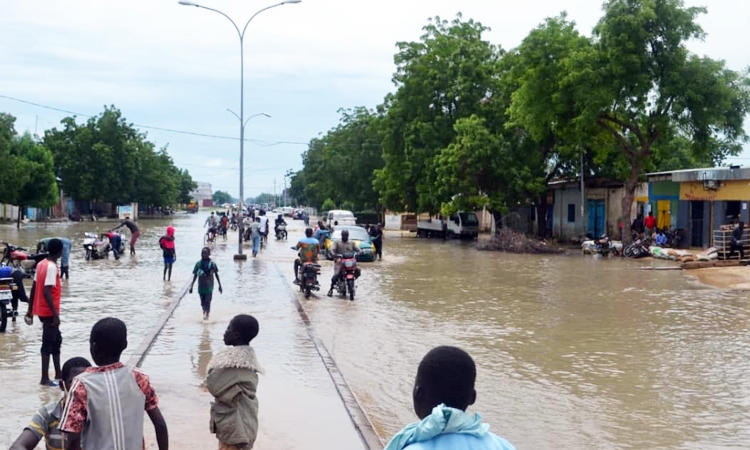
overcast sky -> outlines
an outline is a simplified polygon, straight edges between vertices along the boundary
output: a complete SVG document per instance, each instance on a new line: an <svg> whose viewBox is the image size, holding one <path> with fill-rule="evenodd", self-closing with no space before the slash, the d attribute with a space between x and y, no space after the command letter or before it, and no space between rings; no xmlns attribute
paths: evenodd
<svg viewBox="0 0 750 450"><path fill-rule="evenodd" d="M226 111L227 107L239 113L239 40L229 21L212 11L178 5L177 0L3 0L0 30L0 95L89 115L100 114L104 105L115 104L131 123L236 138L239 134L239 121ZM246 137L254 140L245 146L245 197L266 191L281 190L287 169L301 169L301 155L310 139L337 125L339 107L376 106L393 87L395 42L417 40L428 18L438 15L451 20L458 11L493 28L486 38L506 49L516 47L531 29L547 18L565 10L587 36L601 15L601 0L534 0L522 3L490 0L303 0L301 4L285 5L262 13L249 25L245 47L245 116L265 112L273 117L255 117L248 125ZM167 145L177 165L188 169L195 180L204 181L237 197L239 190L239 141L143 129L158 146ZM749 1L710 0L690 1L686 4L708 6L709 13L699 19L708 36L705 42L691 43L693 51L726 61L736 71L750 65L750 54L743 48L750 8ZM17 130L42 133L68 115L0 97L0 110L17 116ZM223 11L242 26L253 13L275 1L247 0L203 0L197 3ZM746 152L736 161L750 164L750 153Z"/></svg>

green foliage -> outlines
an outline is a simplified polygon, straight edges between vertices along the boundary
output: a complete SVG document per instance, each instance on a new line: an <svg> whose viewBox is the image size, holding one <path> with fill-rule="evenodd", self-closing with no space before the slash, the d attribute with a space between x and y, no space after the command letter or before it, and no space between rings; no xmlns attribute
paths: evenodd
<svg viewBox="0 0 750 450"><path fill-rule="evenodd" d="M56 204L59 200L58 188L54 171L54 160L51 152L42 145L34 141L29 132L14 140L11 153L21 160L23 171L27 173L28 177L24 183L20 183L20 187L17 197L11 202L12 204L42 208L50 207Z"/></svg>
<svg viewBox="0 0 750 450"><path fill-rule="evenodd" d="M304 169L292 177L291 190L293 197L312 206L320 208L326 199L330 198L339 203L347 202L361 209L378 207L378 196L373 187L374 172L383 167L382 151L378 131L379 115L364 108L356 108L352 110L340 110L341 117L339 125L321 137L312 140L307 151L303 155Z"/></svg>
<svg viewBox="0 0 750 450"><path fill-rule="evenodd" d="M3 173L0 179L0 203L42 208L54 205L58 200L58 189L54 171L54 164L52 155L49 150L37 142L27 133L22 136L18 136L14 126L16 118L11 115L0 112L0 161L2 161Z"/></svg>
<svg viewBox="0 0 750 450"><path fill-rule="evenodd" d="M287 173L290 179L290 185L288 192L293 203L300 205L309 205L310 203L305 192L306 181L305 180L305 170L299 170L301 171Z"/></svg>
<svg viewBox="0 0 750 450"><path fill-rule="evenodd" d="M177 168L165 148L156 151L154 144L146 140L146 136L127 123L119 110L113 106L105 108L104 112L82 124L78 124L73 116L61 120L61 129L53 128L45 133L44 144L53 153L56 173L62 180L64 191L76 200L92 200L123 204L135 202L151 206L163 206L189 202L189 192L196 187L188 172Z"/></svg>
<svg viewBox="0 0 750 450"><path fill-rule="evenodd" d="M450 23L437 17L429 21L419 42L401 42L397 44L399 51L394 58L397 68L394 78L397 89L396 93L387 97L384 107L387 111L381 131L385 167L376 173L376 186L382 203L390 209L437 213L444 202L450 201L451 197L438 187L435 157L455 139L454 126L458 120L477 114L482 117L481 111L496 86L497 61L501 53L500 49L481 38L488 29L474 20L463 21L460 15Z"/></svg>
<svg viewBox="0 0 750 450"><path fill-rule="evenodd" d="M696 21L698 15L706 12L705 8L685 7L682 0L610 0L604 4L605 15L594 30L594 46L574 53L566 66L570 68L562 86L573 91L578 113L574 121L580 132L595 127L609 135L615 144L599 148L599 152L614 152L615 156L599 155L597 159L619 161L624 171L621 175L627 192L621 208L624 221L630 222L630 209L635 191L645 171L657 165L672 167L709 160L717 162L729 155L737 154L747 138L741 125L750 108L747 76L725 68L724 62L690 55L685 43L691 39L702 39L706 36Z"/></svg>
<svg viewBox="0 0 750 450"><path fill-rule="evenodd" d="M227 203L234 203L234 199L231 195L223 191L219 190L214 192L212 197L214 205L221 205Z"/></svg>
<svg viewBox="0 0 750 450"><path fill-rule="evenodd" d="M321 211L328 211L336 209L337 207L335 203L331 198L327 198L322 204L321 208Z"/></svg>
<svg viewBox="0 0 750 450"><path fill-rule="evenodd" d="M30 174L27 169L27 162L13 152L14 141L18 138L14 126L16 118L11 115L0 112L0 161L2 161L2 168L3 172L0 178L0 203L14 204L20 195L21 189L30 179Z"/></svg>
<svg viewBox="0 0 750 450"><path fill-rule="evenodd" d="M634 192L646 172L711 166L740 151L747 139L742 123L750 109L750 77L728 69L723 62L693 55L686 48L687 41L706 37L696 20L706 9L686 7L682 0L607 0L604 5L604 14L591 37L581 35L565 14L547 19L530 33L519 47L507 53L482 38L487 28L472 20L464 21L460 15L450 23L439 18L430 20L418 42L400 42L394 59L397 67L393 78L396 88L373 113L361 108L343 116L340 126L314 141L303 156L304 169L292 175L292 195L324 210L349 201L357 208L378 204L392 210L449 214L458 210L486 207L496 210L535 203L540 217L545 215L549 181L593 176L623 181L627 190L622 206L624 222L629 222ZM357 163L350 155L363 153L367 142L369 165ZM371 179L374 193L356 182Z"/></svg>

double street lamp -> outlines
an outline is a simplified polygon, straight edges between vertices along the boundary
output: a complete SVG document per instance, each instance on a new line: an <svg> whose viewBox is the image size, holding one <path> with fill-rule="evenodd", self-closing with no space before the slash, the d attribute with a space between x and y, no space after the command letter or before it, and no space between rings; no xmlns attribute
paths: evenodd
<svg viewBox="0 0 750 450"><path fill-rule="evenodd" d="M246 124L251 118L263 115L270 118L270 116L264 113L257 114L248 118L246 122L244 118L244 37L248 26L253 19L259 14L269 9L288 4L294 4L301 3L302 0L286 0L280 3L263 8L250 17L241 31L235 22L226 14L218 10L200 5L190 1L179 0L178 3L185 6L192 6L215 12L222 15L229 20L237 31L240 42L241 75L240 100L240 114L238 117L235 112L229 111L239 119L240 125L240 169L239 208L240 212L244 211L244 179L244 133ZM240 216L239 224L239 238L238 253L233 258L237 260L245 260L246 256L243 252L242 244L244 231L242 216Z"/></svg>

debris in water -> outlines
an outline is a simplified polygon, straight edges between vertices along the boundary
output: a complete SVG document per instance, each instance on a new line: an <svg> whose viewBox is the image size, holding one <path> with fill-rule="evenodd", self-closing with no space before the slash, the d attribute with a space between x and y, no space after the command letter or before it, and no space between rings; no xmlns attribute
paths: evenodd
<svg viewBox="0 0 750 450"><path fill-rule="evenodd" d="M511 253L550 254L555 254L564 253L566 249L536 239L530 238L521 233L512 230L507 228L502 228L490 240L478 242L477 249L487 251L502 251Z"/></svg>

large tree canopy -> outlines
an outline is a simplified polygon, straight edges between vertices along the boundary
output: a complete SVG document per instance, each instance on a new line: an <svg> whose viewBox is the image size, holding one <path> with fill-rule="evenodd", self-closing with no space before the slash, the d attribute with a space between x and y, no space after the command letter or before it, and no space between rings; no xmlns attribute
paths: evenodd
<svg viewBox="0 0 750 450"><path fill-rule="evenodd" d="M346 205L357 210L376 209L378 205L378 197L373 186L374 172L383 167L382 150L378 130L379 115L362 107L351 110L340 110L341 118L339 125L324 135L311 141L308 149L303 155L304 169L292 176L290 192L299 202L303 199L312 206L321 208L326 199L331 199L337 205Z"/></svg>
<svg viewBox="0 0 750 450"><path fill-rule="evenodd" d="M717 164L738 152L747 140L742 123L750 109L750 85L747 74L728 69L723 62L689 53L688 41L706 37L696 20L706 9L686 7L682 0L607 0L603 16L590 37L581 35L565 13L543 21L518 47L506 53L482 37L488 29L480 23L458 17L450 23L438 18L429 21L419 41L397 43L395 92L387 95L372 119L366 114L367 126L358 126L361 116L344 117L340 126L312 143L303 157L304 169L293 176L291 190L296 198L314 205L356 202L377 194L380 205L393 210L435 213L486 206L499 210L520 205L537 205L539 217L545 217L549 181L594 176L623 182L627 191L621 206L623 220L628 221L635 191L647 171L673 170ZM346 158L364 141L370 143L368 157L385 165L373 169ZM374 193L358 182L367 178L374 169ZM539 233L544 233L544 220L539 220ZM358 177L347 177L344 168Z"/></svg>
<svg viewBox="0 0 750 450"><path fill-rule="evenodd" d="M54 162L52 154L47 148L33 139L30 134L18 135L14 127L15 119L12 115L0 113L0 161L2 161L3 173L0 179L0 203L43 208L53 206L58 200L58 189L54 169Z"/></svg>
<svg viewBox="0 0 750 450"><path fill-rule="evenodd" d="M61 129L54 128L45 132L44 143L53 153L56 173L61 178L65 192L75 199L111 202L118 204L137 202L151 206L164 206L190 202L189 193L196 186L188 172L177 168L165 148L157 150L152 142L146 141L146 135L141 133L125 120L120 111L113 107L106 107L103 113L79 125L73 116L63 119Z"/></svg>
<svg viewBox="0 0 750 450"><path fill-rule="evenodd" d="M705 8L685 7L683 0L610 0L604 4L605 14L595 29L592 49L584 49L571 58L565 88L574 88L577 107L580 113L575 120L584 131L594 124L609 134L617 144L610 148L626 160L627 172L623 177L626 193L622 203L622 217L628 223L635 191L646 169L657 159L668 161L672 152L686 150L675 143L688 144L688 153L693 159L720 161L727 156L739 153L747 137L743 129L743 121L750 108L747 76L728 69L723 62L691 54L686 47L688 40L705 38L696 18L706 12Z"/></svg>
<svg viewBox="0 0 750 450"><path fill-rule="evenodd" d="M398 210L413 210L437 213L445 202L449 202L452 198L439 184L435 158L441 150L447 148L456 138L456 122L462 118L467 119L475 114L483 118L482 110L496 83L497 60L502 51L481 37L488 28L473 20L463 21L460 15L451 22L436 18L427 25L419 42L401 42L397 44L399 51L395 57L397 69L393 79L397 87L396 93L388 96L384 106L387 110L381 131L385 167L376 174L376 186L386 207Z"/></svg>

